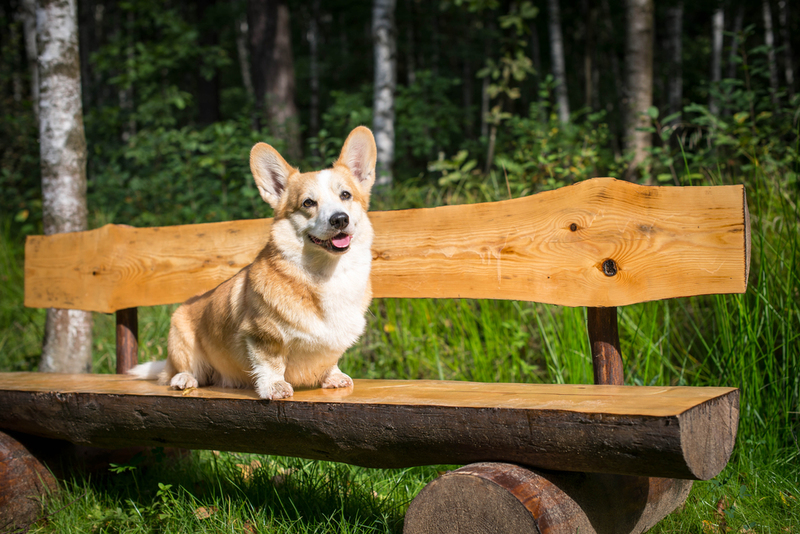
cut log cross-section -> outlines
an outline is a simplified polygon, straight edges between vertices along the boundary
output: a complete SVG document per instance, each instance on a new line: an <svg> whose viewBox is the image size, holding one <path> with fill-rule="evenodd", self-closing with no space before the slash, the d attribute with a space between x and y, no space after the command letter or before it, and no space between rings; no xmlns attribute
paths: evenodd
<svg viewBox="0 0 800 534"><path fill-rule="evenodd" d="M179 392L122 375L47 375L31 373L0 373L0 429L93 447L159 446L279 454L386 468L436 464L471 464L432 481L410 505L405 525L408 534L433 532L642 533L685 500L692 480L712 478L724 468L732 452L738 423L739 391L733 388L625 387L616 308L638 302L710 294L741 293L746 291L750 257L749 215L743 186L645 187L609 178L599 178L524 198L483 204L370 213L374 228L372 285L375 298L456 298L515 299L586 308L595 385L486 384L416 380L356 380L354 388L339 390L299 390L291 399L259 400L253 391L201 388ZM32 307L79 309L117 314L117 371L122 373L137 362L137 308L181 302L222 282L252 261L270 233L271 219L153 228L108 225L92 231L27 238L25 256L25 304Z"/></svg>

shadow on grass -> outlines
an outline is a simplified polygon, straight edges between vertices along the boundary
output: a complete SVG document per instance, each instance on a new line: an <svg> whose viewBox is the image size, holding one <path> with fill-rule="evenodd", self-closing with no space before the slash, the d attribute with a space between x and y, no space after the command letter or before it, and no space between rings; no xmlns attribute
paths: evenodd
<svg viewBox="0 0 800 534"><path fill-rule="evenodd" d="M33 531L146 532L271 532L401 533L407 504L438 472L436 467L395 470L366 469L342 464L278 457L210 451L193 451L181 457L168 457L162 450L154 449L151 453L134 457L125 464L112 464L111 469L90 474L84 471L73 471L62 484L64 491L50 500L48 510L57 512L38 523Z"/></svg>

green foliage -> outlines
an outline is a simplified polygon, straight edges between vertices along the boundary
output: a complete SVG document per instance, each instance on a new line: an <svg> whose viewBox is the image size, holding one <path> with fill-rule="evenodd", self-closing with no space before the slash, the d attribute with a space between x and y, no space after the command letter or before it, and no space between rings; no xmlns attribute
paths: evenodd
<svg viewBox="0 0 800 534"><path fill-rule="evenodd" d="M267 216L269 212L256 190L249 167L249 150L258 141L268 142L280 150L281 143L252 130L246 122L229 121L216 123L204 128L190 128L172 129L162 127L139 131L118 151L108 154L97 165L90 182L89 204L114 207L104 215L106 221L137 225L159 225L206 222Z"/></svg>
<svg viewBox="0 0 800 534"><path fill-rule="evenodd" d="M119 132L127 121L149 128L174 128L192 116L192 95L184 86L185 73L199 71L204 78L210 79L216 71L232 62L224 49L219 46L200 45L198 26L190 23L177 7L154 0L130 0L118 4L120 18L124 20L124 31L115 32L91 59L97 73L119 91L130 91L130 108L125 109L121 103L114 106L106 105L96 111L106 120L111 119L113 124L99 124L94 110L90 110L87 126L95 126L104 130L110 127Z"/></svg>

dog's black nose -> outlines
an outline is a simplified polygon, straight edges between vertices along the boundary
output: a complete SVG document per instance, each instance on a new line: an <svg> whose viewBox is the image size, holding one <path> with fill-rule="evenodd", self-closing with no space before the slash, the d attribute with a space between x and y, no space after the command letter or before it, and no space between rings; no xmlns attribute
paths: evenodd
<svg viewBox="0 0 800 534"><path fill-rule="evenodd" d="M338 212L331 216L329 222L331 226L335 229L340 230L346 228L349 223L349 217L347 213L342 212Z"/></svg>

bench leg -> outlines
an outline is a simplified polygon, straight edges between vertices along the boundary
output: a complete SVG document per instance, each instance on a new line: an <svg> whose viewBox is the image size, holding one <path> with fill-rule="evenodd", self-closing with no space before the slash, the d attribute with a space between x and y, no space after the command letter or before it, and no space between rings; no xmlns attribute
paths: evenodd
<svg viewBox="0 0 800 534"><path fill-rule="evenodd" d="M48 493L57 489L57 484L54 476L24 445L10 435L0 431L0 532L24 530L42 514L42 498Z"/></svg>
<svg viewBox="0 0 800 534"><path fill-rule="evenodd" d="M684 502L692 485L692 481L603 474L536 471L512 464L494 463L476 463L448 473L429 483L412 502L405 517L404 534L475 533L506 532L539 534L640 533L645 532Z"/></svg>

